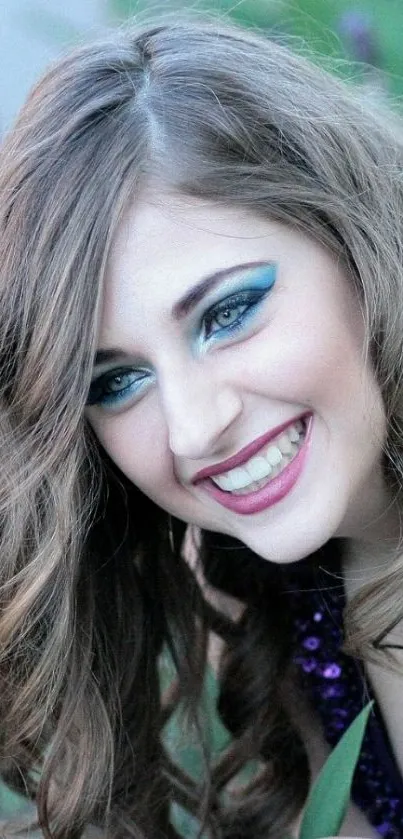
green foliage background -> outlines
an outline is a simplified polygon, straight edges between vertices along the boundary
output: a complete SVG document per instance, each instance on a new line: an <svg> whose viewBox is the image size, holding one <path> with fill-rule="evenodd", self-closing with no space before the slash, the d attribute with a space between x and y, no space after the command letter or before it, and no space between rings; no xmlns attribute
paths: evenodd
<svg viewBox="0 0 403 839"><path fill-rule="evenodd" d="M150 0L109 0L110 22L120 22L137 13L142 14L150 10L157 15L160 9L189 9L204 10L225 14L243 24L302 38L316 53L336 59L347 59L355 61L359 58L352 38L343 33L343 21L352 28L355 20L360 19L367 26L378 55L378 67L388 78L384 84L393 96L403 94L403 54L402 45L403 23L403 3L399 0L332 0L189 0L164 0L157 2Z"/></svg>

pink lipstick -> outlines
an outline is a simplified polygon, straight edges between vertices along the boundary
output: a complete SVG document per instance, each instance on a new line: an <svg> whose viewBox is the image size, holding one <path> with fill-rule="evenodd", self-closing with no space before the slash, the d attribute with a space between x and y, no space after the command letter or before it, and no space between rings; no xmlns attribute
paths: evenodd
<svg viewBox="0 0 403 839"><path fill-rule="evenodd" d="M299 420L307 422L309 418L306 414L283 423L255 440L243 448L236 454L229 458L199 471L192 480L192 483L198 483L205 478L226 472L245 463L261 450L264 446L280 435L284 430L288 428Z"/></svg>
<svg viewBox="0 0 403 839"><path fill-rule="evenodd" d="M261 512L282 500L293 488L297 482L303 470L311 439L312 415L311 416L297 417L256 440L233 457L198 473L195 479L218 503L230 510L242 515L248 515ZM276 437L284 430L299 420L303 420L305 424L305 435L301 447L295 456L276 477L268 480L267 484L261 488L247 493L237 494L221 490L211 479L212 475L220 474L246 462L269 442Z"/></svg>

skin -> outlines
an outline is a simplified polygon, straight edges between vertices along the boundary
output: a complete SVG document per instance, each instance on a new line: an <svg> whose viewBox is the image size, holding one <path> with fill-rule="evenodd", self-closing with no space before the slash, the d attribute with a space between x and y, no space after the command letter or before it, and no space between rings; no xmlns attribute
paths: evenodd
<svg viewBox="0 0 403 839"><path fill-rule="evenodd" d="M325 249L299 231L242 210L189 199L148 195L128 210L119 227L109 257L98 345L102 351L114 349L116 357L99 365L94 371L94 380L107 373L120 375L141 368L145 376L139 393L116 406L89 405L88 418L103 446L119 467L152 500L172 514L196 526L233 535L267 560L285 563L305 557L336 535L348 540L345 574L352 581L365 569L366 579L383 562L390 562L400 531L400 521L382 474L382 453L385 437L385 416L381 395L365 350L365 331L361 309L346 270ZM268 431L308 413L312 418L311 439L302 471L294 487L282 500L259 513L241 515L225 508L193 480L197 472L225 460ZM213 306L244 286L245 270L238 266L254 263L276 267L275 281L241 331L206 340L205 319ZM175 304L207 275L232 268L236 269L203 298L192 311L178 321L171 313ZM306 726L306 740L314 771L326 757L326 749L314 721ZM352 837L377 836L359 811L352 807L343 830ZM389 720L387 696L384 715Z"/></svg>
<svg viewBox="0 0 403 839"><path fill-rule="evenodd" d="M289 562L310 554L334 535L347 537L361 544L374 544L397 528L382 473L381 458L385 432L384 405L369 363L363 358L364 330L360 308L341 266L320 246L297 231L240 210L180 198L155 201L151 197L132 207L119 227L110 255L99 335L100 349L118 348L120 357L99 367L94 374L136 367L146 368L148 378L140 399L125 402L121 408L90 407L87 414L102 444L124 473L160 506L181 519L209 529L234 535L262 557L278 562ZM198 471L225 460L266 432L307 412L313 416L311 441L303 472L292 491L280 503L253 515L241 515L226 509L192 480ZM199 303L195 310L178 322L171 315L171 307L200 280L213 272L252 262L277 265L277 279L247 327L235 337L208 343L200 338L200 324L207 309L234 290L234 281L225 281Z"/></svg>

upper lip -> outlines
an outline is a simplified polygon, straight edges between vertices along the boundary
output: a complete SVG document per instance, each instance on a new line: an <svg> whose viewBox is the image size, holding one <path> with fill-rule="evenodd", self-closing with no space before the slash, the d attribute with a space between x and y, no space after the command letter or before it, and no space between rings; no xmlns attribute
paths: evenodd
<svg viewBox="0 0 403 839"><path fill-rule="evenodd" d="M306 418L306 413L293 418L270 430L244 447L236 454L225 460L200 470L192 479L192 483L196 483L202 480L228 471L246 462L265 446L269 442L280 434L287 428L297 422Z"/></svg>

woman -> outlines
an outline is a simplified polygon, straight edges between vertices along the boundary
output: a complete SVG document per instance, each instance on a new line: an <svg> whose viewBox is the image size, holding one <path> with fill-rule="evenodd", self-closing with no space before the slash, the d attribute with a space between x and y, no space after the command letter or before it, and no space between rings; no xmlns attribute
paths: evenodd
<svg viewBox="0 0 403 839"><path fill-rule="evenodd" d="M146 25L75 52L53 67L32 92L3 148L1 164L2 599L0 700L2 772L5 782L35 798L42 835L56 839L79 837L90 824L109 837L175 837L169 805L176 801L197 815L208 836L259 839L295 833L309 786L330 748L370 696L378 699L358 771L344 835L399 837L403 823L403 733L399 710L402 690L400 495L403 482L402 439L402 142L399 125L361 105L355 94L314 65L275 43L216 22L182 21ZM213 768L204 749L204 785L197 786L170 758L161 737L167 717L180 701L202 743L203 714L198 710L211 632L221 638L219 713L233 741ZM165 645L177 671L177 685L160 698L158 664ZM259 761L248 784L236 777L250 760ZM341 652L344 606L347 655Z"/></svg>

